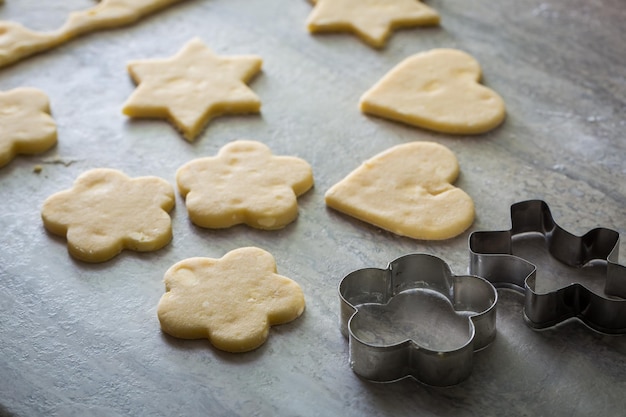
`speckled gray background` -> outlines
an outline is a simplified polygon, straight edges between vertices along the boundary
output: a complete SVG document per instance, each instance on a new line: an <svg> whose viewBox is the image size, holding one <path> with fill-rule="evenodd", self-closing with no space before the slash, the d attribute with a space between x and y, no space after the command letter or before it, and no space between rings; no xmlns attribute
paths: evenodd
<svg viewBox="0 0 626 417"><path fill-rule="evenodd" d="M575 321L544 332L533 332L522 323L520 295L500 292L497 342L475 356L473 375L459 386L445 389L426 387L412 380L383 385L362 381L348 368L347 343L339 332L337 286L342 276L358 267L385 267L390 260L410 252L424 252L443 257L457 274L468 271L467 235L473 230L509 228L509 204L531 198L546 199L559 223L577 235L599 225L626 232L626 25L624 0L447 0L427 1L442 14L441 27L398 31L386 48L377 52L350 35L310 36L304 26L312 5L304 0L188 0L130 27L93 34L0 70L0 91L30 85L48 93L59 132L59 145L42 155L18 158L0 170L0 415L35 416L232 416L361 416L365 415L532 416L623 415L626 403L626 338L597 335ZM239 137L266 142L276 154L300 156L313 165L316 187L300 199L300 217L280 232L262 232L242 226L220 231L201 230L190 223L180 196L173 214L174 240L159 252L141 254L126 252L105 264L91 265L75 261L67 255L65 240L47 234L40 221L40 208L47 195L69 187L78 174L95 167L119 168L131 176L158 175L174 184L175 169L193 158L215 154L222 145ZM163 292L162 275L171 264L191 256L220 257L233 248L256 245L274 254L279 272L301 283L308 305L303 317L292 323L273 328L266 344L254 352L234 356L214 350L207 341L180 341L162 334L156 316L156 305ZM457 184L473 197L478 215L472 229L457 238L439 243L403 239L325 208L322 194L364 160L389 147L415 140L432 140L447 146L458 156L462 172ZM121 114L121 106L134 87L124 68L128 60L170 56L195 35L220 54L258 54L264 58L263 72L250 84L263 101L262 115L224 117L214 120L194 144L186 143L166 121L130 121ZM437 134L362 115L357 106L360 95L404 57L436 47L455 47L474 55L483 66L485 83L503 96L509 112L504 125L488 134L470 138ZM92 0L54 1L10 0L0 7L0 19L20 21L36 29L51 29L60 25L68 11L92 6ZM40 174L32 172L36 165L44 166Z"/></svg>

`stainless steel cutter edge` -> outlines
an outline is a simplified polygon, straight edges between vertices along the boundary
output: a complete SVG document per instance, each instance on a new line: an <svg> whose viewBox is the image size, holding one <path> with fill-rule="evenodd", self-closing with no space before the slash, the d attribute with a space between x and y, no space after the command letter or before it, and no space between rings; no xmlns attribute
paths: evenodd
<svg viewBox="0 0 626 417"><path fill-rule="evenodd" d="M537 329L547 328L572 318L577 318L595 331L610 334L626 334L626 267L618 263L619 245L620 240L618 231L605 228L594 228L582 236L573 235L558 225L554 220L548 204L541 200L528 200L511 205L511 229L502 231L483 231L473 232L469 238L470 264L470 273L483 277L496 286L518 290L525 294L524 317L528 325ZM614 298L595 293L581 284L575 283L549 293L539 293L535 291L537 267L528 261L512 254L511 241L515 235L534 232L542 234L547 241L550 255L561 262L574 268L581 267L591 261L606 261L607 269L605 293Z"/></svg>
<svg viewBox="0 0 626 417"><path fill-rule="evenodd" d="M339 289L342 333L349 339L350 365L354 372L365 379L378 382L389 382L408 377L412 377L425 384L436 386L447 386L460 383L471 374L473 353L488 346L496 337L496 315L497 291L487 280L476 276L461 276L453 275L448 265L438 257L426 254L409 254L396 259L388 264L386 269L371 268L359 269L345 276L339 284ZM419 288L435 289L448 298L452 306L463 305L465 310L473 313L469 315L470 337L466 344L458 349L450 351L435 351L420 346L410 339L393 345L375 346L361 341L351 329L352 320L358 312L359 305L371 303L386 304L396 295L406 290Z"/></svg>

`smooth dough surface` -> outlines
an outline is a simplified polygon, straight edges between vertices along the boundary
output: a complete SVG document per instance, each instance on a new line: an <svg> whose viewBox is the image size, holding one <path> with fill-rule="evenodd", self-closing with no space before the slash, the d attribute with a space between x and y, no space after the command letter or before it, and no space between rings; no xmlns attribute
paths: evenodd
<svg viewBox="0 0 626 417"><path fill-rule="evenodd" d="M504 120L506 114L504 102L496 92L480 84L481 70L479 63L471 56L462 51L453 49L436 49L410 56L395 67L362 96L360 104L362 112L440 132L458 134L478 134L486 132L496 127Z"/></svg>
<svg viewBox="0 0 626 417"><path fill-rule="evenodd" d="M0 93L0 167L7 164L18 154L31 154L43 152L54 146L57 141L57 132L56 125L50 114L49 100L45 93L37 89L23 87Z"/></svg>
<svg viewBox="0 0 626 417"><path fill-rule="evenodd" d="M49 232L67 238L70 255L87 262L102 262L111 259L124 249L139 251L153 251L161 248L171 241L172 235L171 219L168 213L174 207L175 201L173 187L165 180L153 176L132 178L117 170L100 168L85 172L78 177L72 188L52 195L44 203L41 214L44 225Z"/></svg>
<svg viewBox="0 0 626 417"><path fill-rule="evenodd" d="M193 223L199 226L209 228L225 228L242 223L261 229L279 229L296 219L298 212L297 197L309 190L313 185L313 173L310 165L302 159L290 156L275 156L267 146L259 142L246 140L238 140L225 145L215 157L208 157L192 160L178 169L176 176L179 191L185 199L188 212Z"/></svg>
<svg viewBox="0 0 626 417"><path fill-rule="evenodd" d="M460 189L450 184L456 180L459 173L459 166L456 157L448 148L433 142L412 142L395 146L369 159L345 178L327 191L325 199L327 205L341 212L399 235L426 240L440 240L454 237L462 233L474 222L474 205L470 196Z"/></svg>
<svg viewBox="0 0 626 417"><path fill-rule="evenodd" d="M134 22L146 15L154 12L172 4L184 0L101 0L97 5L85 10L72 12L62 27L52 32L43 32L33 31L16 22L0 21L0 67L11 64L36 53L53 48L78 36L94 31L126 25Z"/></svg>
<svg viewBox="0 0 626 417"><path fill-rule="evenodd" d="M132 78L139 85L124 105L123 113L131 117L148 118L167 118L182 132L186 140L193 141L211 118L224 114L256 113L260 111L261 103L260 98L245 84L261 70L262 60L259 56L217 56L196 37L186 44L178 54L168 59L137 61L128 64L128 70Z"/></svg>
<svg viewBox="0 0 626 417"><path fill-rule="evenodd" d="M351 32L355 34L371 46L379 48L384 46L393 29L418 26L438 25L440 19L436 11L417 0L309 0L314 4L314 8L308 18L307 27L311 33L326 32Z"/></svg>
<svg viewBox="0 0 626 417"><path fill-rule="evenodd" d="M163 331L177 338L192 339L207 338L218 349L230 352L243 352L252 350L263 344L268 337L270 326L292 321L301 315L305 307L304 295L301 288L295 281L277 274L275 260L270 253L255 247L235 249L219 259L197 257L184 260L170 267L164 277L166 292L159 301L157 313Z"/></svg>

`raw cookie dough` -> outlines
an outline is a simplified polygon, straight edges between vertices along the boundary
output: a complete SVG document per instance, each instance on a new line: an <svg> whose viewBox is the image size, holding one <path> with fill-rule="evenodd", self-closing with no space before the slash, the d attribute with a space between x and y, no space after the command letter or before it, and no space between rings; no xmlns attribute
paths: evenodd
<svg viewBox="0 0 626 417"><path fill-rule="evenodd" d="M310 0L315 6L308 18L307 23L308 30L313 33L320 32L353 32L370 45L378 48L383 47L392 30L407 27L434 25L439 24L439 16L436 11L417 0Z"/></svg>
<svg viewBox="0 0 626 417"><path fill-rule="evenodd" d="M260 111L261 103L259 97L245 84L261 70L262 60L259 56L217 56L196 37L186 44L181 51L172 58L131 62L128 66L129 74L139 86L125 103L123 111L127 116L145 118L167 118L181 131L187 140L192 141L212 118L224 114L255 113Z"/></svg>
<svg viewBox="0 0 626 417"><path fill-rule="evenodd" d="M177 171L176 178L180 193L186 198L186 205L192 222L199 226L209 228L224 228L243 223L262 229L279 229L296 219L298 210L296 197L308 191L313 185L313 176L311 166L300 158L288 156L274 156L266 145L256 141L238 140L225 145L216 156L196 159L184 165Z"/></svg>
<svg viewBox="0 0 626 417"><path fill-rule="evenodd" d="M501 97L492 90L478 83L481 77L481 69L479 64L473 57L462 51L453 49L436 49L411 56L395 67L361 97L360 107L363 112L440 132L458 134L478 134L486 132L496 127L505 119L505 106Z"/></svg>
<svg viewBox="0 0 626 417"><path fill-rule="evenodd" d="M48 98L45 93L36 89L23 87L0 93L0 167L9 163L16 154L31 154L43 152L54 146L57 141L57 132L56 125L50 114L50 110Z"/></svg>
<svg viewBox="0 0 626 417"><path fill-rule="evenodd" d="M164 275L166 292L159 301L157 314L163 331L177 338L191 339L208 338L216 348L230 352L243 352L255 349L266 341L270 326L292 321L301 315L305 307L304 295L300 287L295 281L277 274L274 258L270 253L255 247L235 249L219 259L195 257L184 260L172 266Z"/></svg>
<svg viewBox="0 0 626 417"><path fill-rule="evenodd" d="M53 48L83 34L103 29L126 25L134 22L147 15L182 0L101 0L97 5L88 9L71 13L62 27L52 32L41 32L29 30L19 23L4 21L0 21L0 67L11 64L36 53Z"/></svg>
<svg viewBox="0 0 626 417"><path fill-rule="evenodd" d="M456 157L448 148L433 142L412 142L393 147L371 158L341 181L329 189L325 196L326 205L339 211L397 234L417 239L432 240L440 240L454 237L462 233L474 222L474 205L472 199L464 191L451 185L456 179L459 173L459 166Z"/></svg>
<svg viewBox="0 0 626 417"><path fill-rule="evenodd" d="M171 219L168 213L174 207L175 201L173 187L166 181L157 177L146 177L130 178L118 170L100 168L88 171L79 176L71 189L59 192L49 197L45 202L42 209L42 217L44 225L49 232L67 238L69 253L78 259L89 262L101 262L109 260L125 249L140 251L153 251L161 248L171 241L172 236Z"/></svg>

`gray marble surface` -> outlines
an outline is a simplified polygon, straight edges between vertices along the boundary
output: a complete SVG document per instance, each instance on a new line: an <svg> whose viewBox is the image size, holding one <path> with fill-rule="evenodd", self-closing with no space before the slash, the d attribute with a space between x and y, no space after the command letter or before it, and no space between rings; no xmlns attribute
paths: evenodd
<svg viewBox="0 0 626 417"><path fill-rule="evenodd" d="M475 355L473 375L458 386L442 389L407 380L391 384L374 384L360 379L349 369L346 340L340 335L337 284L346 273L362 267L385 267L390 260L413 251L440 255L457 274L468 271L468 232L509 228L509 204L526 199L546 199L560 224L577 235L599 225L626 233L626 24L624 0L501 0L428 0L441 14L441 27L398 31L384 50L373 50L351 35L310 36L304 24L312 5L304 0L189 0L130 27L89 35L0 71L0 91L29 85L46 91L59 129L59 145L42 155L17 158L0 172L0 416L193 416L364 416L388 415L453 416L550 416L623 415L626 403L626 338L597 335L575 321L537 333L523 323L521 296L500 291L496 342ZM277 154L301 156L313 166L316 187L299 199L300 217L281 231L263 232L241 226L219 231L202 230L190 224L180 195L173 216L174 240L159 252L140 254L127 251L106 264L90 265L69 258L64 240L47 234L40 221L40 208L47 195L69 187L78 174L95 167L118 168L132 176L157 175L173 183L176 169L193 158L215 154L226 142L241 138L263 141ZM191 256L220 257L231 249L253 244L274 254L279 272L301 283L308 306L301 319L272 329L267 343L254 352L235 355L218 352L206 341L179 341L160 332L155 307L164 290L162 275L175 262ZM470 230L457 238L437 243L403 239L325 208L323 192L366 159L391 146L416 140L431 140L448 146L458 157L462 172L457 184L474 198L478 217ZM264 104L260 115L222 117L213 121L195 143L187 143L166 121L131 121L121 114L121 106L134 87L124 67L128 60L170 56L195 35L220 54L258 54L264 58L263 72L250 84ZM357 105L360 95L397 63L411 54L437 47L455 47L474 55L483 66L485 83L503 96L509 113L502 127L482 136L466 137L437 134L360 114ZM91 0L54 1L8 1L0 7L0 19L20 21L38 30L58 27L68 11L91 6Z"/></svg>

